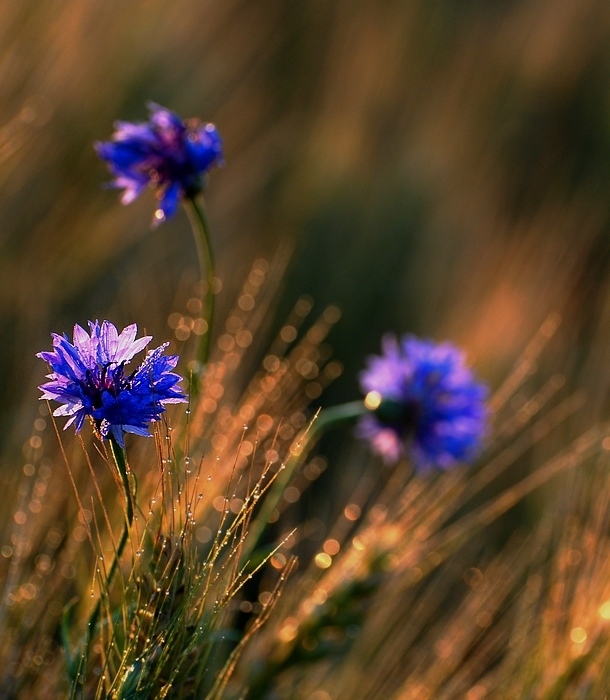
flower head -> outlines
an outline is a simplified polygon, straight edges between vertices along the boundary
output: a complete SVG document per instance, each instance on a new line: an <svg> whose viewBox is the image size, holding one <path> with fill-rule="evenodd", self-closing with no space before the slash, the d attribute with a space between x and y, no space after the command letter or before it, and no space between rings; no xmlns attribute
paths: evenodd
<svg viewBox="0 0 610 700"><path fill-rule="evenodd" d="M128 432L149 437L148 424L159 419L167 404L185 402L186 398L178 384L182 378L173 371L179 358L162 354L168 343L148 352L143 362L131 373L126 372L126 365L151 342L151 335L136 339L137 327L134 323L119 333L111 322L89 322L90 333L77 324L74 328L73 343L64 335L52 334L54 349L50 352L42 352L37 355L49 364L52 371L47 377L50 381L39 387L43 393L41 399L53 400L63 404L53 412L55 416L70 416L65 428L74 423L76 432L80 431L86 417L90 417L99 435L104 439L110 435L123 447L123 433Z"/></svg>
<svg viewBox="0 0 610 700"><path fill-rule="evenodd" d="M488 412L485 403L487 392L486 386L476 380L471 370L466 366L463 353L451 344L420 340L409 335L399 341L394 337L388 336L383 339L383 355L369 358L368 368L360 374L361 387L366 394L365 405L371 410L359 422L359 434L370 441L374 450L390 462L396 462L401 456L409 456L417 469L422 470L435 466L445 469L461 461L467 461L475 457L481 446L486 430Z"/></svg>
<svg viewBox="0 0 610 700"><path fill-rule="evenodd" d="M149 121L144 123L117 122L111 142L97 142L95 147L99 156L107 162L110 172L115 178L111 186L124 190L120 201L125 204L132 202L148 185L156 189L159 203L154 219L154 224L159 224L175 213L180 199L184 197L191 197L200 192L203 186L203 176L211 167L222 163L222 142L216 127L210 123L204 124L195 119L184 121L175 113L150 101L148 105L150 114Z"/></svg>

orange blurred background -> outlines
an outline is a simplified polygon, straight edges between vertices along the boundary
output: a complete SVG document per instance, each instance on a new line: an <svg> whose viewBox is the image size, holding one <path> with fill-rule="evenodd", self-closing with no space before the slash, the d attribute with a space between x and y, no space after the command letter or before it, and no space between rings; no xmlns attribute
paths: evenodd
<svg viewBox="0 0 610 700"><path fill-rule="evenodd" d="M197 276L195 249L184 212L152 232L152 193L123 208L116 192L101 187L110 178L94 152L92 142L109 138L114 120L144 120L147 99L217 124L224 138L226 167L212 173L206 197L223 290L219 298L220 319L255 258L291 254L276 312L278 324L301 294L312 295L318 309L336 303L344 313L330 341L347 371L326 397L329 402L357 397L356 373L385 331L453 339L467 348L481 373L494 385L550 312L559 312L564 321L551 363L575 376L603 412L610 383L610 237L610 5L603 0L438 0L303 0L229 0L222 2L183 0L21 0L0 5L0 331L1 441L10 448L27 434L44 368L34 353L50 346L49 331L70 332L74 323L107 316L118 325L136 322L161 340L173 337L169 314L182 309Z"/></svg>

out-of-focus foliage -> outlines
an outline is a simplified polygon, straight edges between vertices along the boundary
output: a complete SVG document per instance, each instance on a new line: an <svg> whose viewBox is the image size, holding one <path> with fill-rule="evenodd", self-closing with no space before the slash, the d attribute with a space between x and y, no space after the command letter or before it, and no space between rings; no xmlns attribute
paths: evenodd
<svg viewBox="0 0 610 700"><path fill-rule="evenodd" d="M603 0L464 2L309 0L295 5L284 0L209 2L150 0L24 1L0 7L0 160L0 328L2 332L0 383L5 389L2 426L13 422L17 388L31 382L34 353L49 330L113 310L117 323L137 320L151 332L168 331L166 320L174 303L177 283L187 284L195 275L185 217L171 230L148 231L150 198L124 208L99 185L107 177L92 148L93 141L109 137L114 119L144 119L146 98L219 124L226 144L227 169L213 175L208 197L221 278L238 280L256 254L271 254L283 240L297 246L288 280L287 305L301 292L344 307L344 317L333 344L350 371L362 365L362 352L375 350L379 333L390 329L453 338L482 358L490 370L509 359L551 309L567 313L574 338L584 331L588 349L577 358L602 397L609 383L597 348L598 326L606 321L610 166L610 10ZM352 392L352 385L338 384L336 396Z"/></svg>
<svg viewBox="0 0 610 700"><path fill-rule="evenodd" d="M287 541L263 575L233 598L219 591L237 636L276 599L274 584L295 550L302 560L262 631L235 667L219 646L227 693L278 694L322 700L343 697L580 697L607 689L607 589L606 427L596 419L607 414L610 254L610 7L605 0L334 0L226 0L22 0L0 4L0 433L2 486L13 506L3 515L0 557L3 692L7 695L66 688L59 628L68 598L78 594L69 646L77 648L87 613L95 553L112 554L110 534L120 527L122 513L106 457L91 443L70 439L61 460L44 406L33 408L43 372L33 355L48 343L48 334L98 316L172 340L186 367L194 352L200 291L194 244L183 211L170 224L151 232L152 193L125 207L100 184L109 178L92 145L111 136L115 119L142 121L147 99L218 124L225 146L226 169L212 173L206 195L217 266L218 313L210 364L198 403L175 425L158 426L154 441L129 453L143 493L122 572L110 595L123 598L122 621L103 603L109 674L127 691L140 681L142 648L150 651L155 683L164 684L185 639L189 665L201 630L193 628L198 555L214 540L217 518L245 518L229 548L220 584L250 581L238 565L250 516L250 481L232 475L273 472L307 426L309 405L355 397L357 373L385 330L451 339L469 352L492 387L496 420L485 461L430 481L390 472L346 439L317 488L305 489L325 471L325 459L311 456L281 497L269 537ZM167 560L152 491L159 485L169 537L184 533L171 515L182 508L193 529ZM191 480L197 510L177 479L193 455L212 474L205 496ZM529 523L542 519L539 531L510 539L515 519L497 521L517 504ZM147 522L147 548L160 568L147 570L135 541ZM326 336L339 317L336 307L311 315L312 299L321 310L330 301L344 311L330 338L340 363L331 359ZM209 681L204 662L193 660L189 682ZM78 506L62 471L65 461L85 502ZM167 648L148 632L180 631ZM91 673L101 672L102 647L92 649ZM535 489L561 471L568 472L543 493ZM498 379L527 347L506 384ZM521 501L535 490L542 509Z"/></svg>

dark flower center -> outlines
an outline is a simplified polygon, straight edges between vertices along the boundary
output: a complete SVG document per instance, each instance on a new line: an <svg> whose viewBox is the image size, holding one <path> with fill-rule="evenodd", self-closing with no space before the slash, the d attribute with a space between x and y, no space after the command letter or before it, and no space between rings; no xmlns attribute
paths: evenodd
<svg viewBox="0 0 610 700"><path fill-rule="evenodd" d="M120 392L130 388L131 384L131 377L125 377L124 372L124 364L115 365L117 363L109 362L86 372L85 392L91 403L92 409L100 409L103 405L102 397L104 393L108 393L116 399Z"/></svg>
<svg viewBox="0 0 610 700"><path fill-rule="evenodd" d="M410 401L402 402L391 399L384 399L374 412L377 419L383 424L395 429L405 436L412 435L416 430L421 418L422 412L421 403L414 401Z"/></svg>

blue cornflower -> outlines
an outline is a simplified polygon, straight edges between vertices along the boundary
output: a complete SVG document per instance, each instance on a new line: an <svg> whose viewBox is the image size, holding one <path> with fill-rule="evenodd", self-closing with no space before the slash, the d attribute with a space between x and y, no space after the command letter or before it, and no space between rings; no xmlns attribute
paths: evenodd
<svg viewBox="0 0 610 700"><path fill-rule="evenodd" d="M383 339L383 355L369 357L368 368L360 374L361 387L366 394L365 405L371 411L361 418L358 428L359 434L370 441L372 448L390 462L396 462L403 456L409 456L418 470L423 471L434 466L445 469L459 462L473 459L480 449L486 432L488 413L486 406L487 387L476 380L471 370L466 366L463 353L450 343L437 343L406 336L399 341L394 337L388 336Z"/></svg>
<svg viewBox="0 0 610 700"><path fill-rule="evenodd" d="M143 123L117 122L111 142L96 142L95 147L99 156L107 162L111 174L115 177L112 186L124 190L121 199L124 204L131 203L148 185L156 189L159 200L153 223L158 224L174 214L182 197L193 197L203 189L203 176L211 167L222 163L222 142L218 131L212 123L204 124L195 119L183 121L176 113L149 101L150 121Z"/></svg>
<svg viewBox="0 0 610 700"><path fill-rule="evenodd" d="M186 398L178 383L183 379L173 371L179 357L162 355L168 343L148 352L142 364L128 375L124 367L151 342L151 335L136 339L137 327L134 323L119 333L111 322L89 322L90 333L77 324L74 328L73 343L64 335L52 334L54 350L50 352L42 352L37 355L49 364L52 371L47 377L51 380L39 387L43 393L41 399L53 400L63 404L53 412L57 416L70 416L65 428L74 423L76 432L80 431L88 415L102 440L112 436L120 446L124 446L123 433L128 432L149 437L148 424L159 419L165 408L165 404L185 402Z"/></svg>

